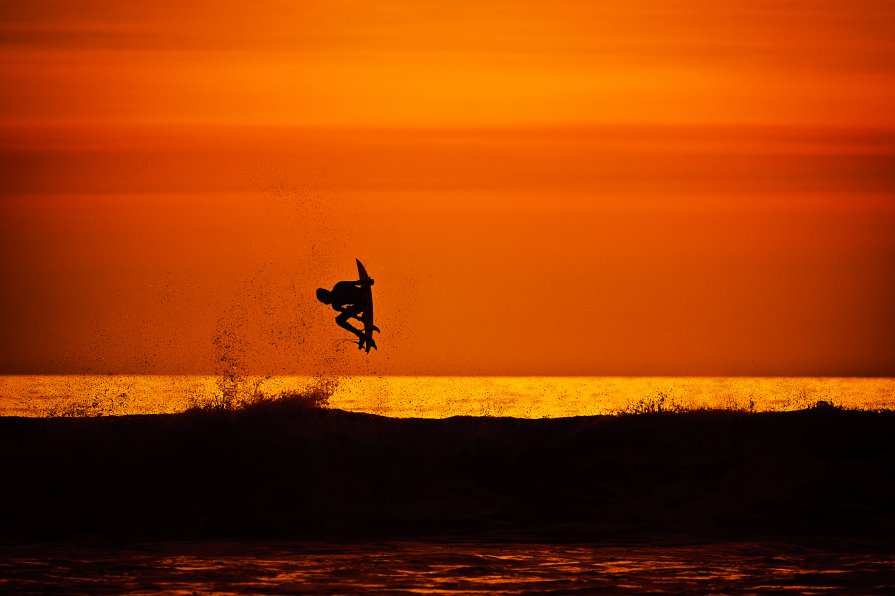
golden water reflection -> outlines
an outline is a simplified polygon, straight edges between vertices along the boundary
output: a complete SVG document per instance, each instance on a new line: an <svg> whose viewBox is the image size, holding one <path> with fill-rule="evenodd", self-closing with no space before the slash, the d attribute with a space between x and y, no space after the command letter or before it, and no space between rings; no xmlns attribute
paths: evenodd
<svg viewBox="0 0 895 596"><path fill-rule="evenodd" d="M751 593L764 592L810 594L835 593L884 594L895 581L895 559L873 548L849 546L819 548L779 543L732 543L693 545L588 545L471 543L417 542L366 544L327 544L153 543L136 547L107 549L80 545L46 545L31 553L22 548L0 554L0 589L34 594L51 588L87 593L102 588L102 592L153 593L299 593L315 594L384 592L395 593L450 594L589 593L600 590L615 593Z"/></svg>
<svg viewBox="0 0 895 596"><path fill-rule="evenodd" d="M751 411L781 411L805 408L822 400L854 409L895 409L895 378L733 377L350 377L326 380L335 388L329 403L334 408L397 417L443 418L457 415L538 418L609 414L662 403L664 408L724 408ZM94 376L68 375L60 376L0 376L0 416L75 416L174 413L209 402L224 391L232 391L238 401L262 394L272 396L291 391L302 391L322 381L308 376L247 377L225 382L214 376Z"/></svg>

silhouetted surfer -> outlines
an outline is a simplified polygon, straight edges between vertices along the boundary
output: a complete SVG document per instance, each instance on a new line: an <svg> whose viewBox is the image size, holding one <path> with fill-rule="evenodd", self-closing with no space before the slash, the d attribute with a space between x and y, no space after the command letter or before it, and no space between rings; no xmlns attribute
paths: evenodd
<svg viewBox="0 0 895 596"><path fill-rule="evenodd" d="M332 290L318 288L316 294L319 301L332 306L340 314L336 317L336 321L339 326L351 332L357 336L359 349L365 349L368 353L371 348L378 348L372 336L373 331L379 332L378 328L372 323L373 309L371 287L374 283L373 279L368 276L358 260L358 268L361 279L354 281L341 281L335 284ZM348 322L352 318L364 323L364 330L358 329Z"/></svg>

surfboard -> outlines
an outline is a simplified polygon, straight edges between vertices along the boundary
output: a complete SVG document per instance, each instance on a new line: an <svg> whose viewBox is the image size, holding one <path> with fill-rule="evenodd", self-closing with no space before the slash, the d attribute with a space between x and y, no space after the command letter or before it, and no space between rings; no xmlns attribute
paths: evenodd
<svg viewBox="0 0 895 596"><path fill-rule="evenodd" d="M368 305L363 312L361 321L364 327L364 336L359 342L359 349L365 349L368 354L371 348L378 349L373 338L373 332L379 330L374 326L373 304L371 286L365 286L362 290L366 293L367 303ZM371 279L361 262L356 258L359 277L360 280Z"/></svg>

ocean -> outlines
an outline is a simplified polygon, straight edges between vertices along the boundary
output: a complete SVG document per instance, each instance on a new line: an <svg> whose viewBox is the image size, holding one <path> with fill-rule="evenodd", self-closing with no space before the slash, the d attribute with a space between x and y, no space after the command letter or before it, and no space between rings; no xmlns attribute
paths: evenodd
<svg viewBox="0 0 895 596"><path fill-rule="evenodd" d="M320 386L330 394L329 405L334 408L399 418L447 418L453 416L483 416L529 418L549 418L611 414L646 408L722 408L749 411L787 411L807 408L822 400L848 408L876 410L895 408L895 378L767 377L434 377L406 376L360 377L260 376L235 377L126 375L47 375L41 376L0 376L0 416L82 416L175 413L210 402L224 394L239 402L259 395L274 396Z"/></svg>
<svg viewBox="0 0 895 596"><path fill-rule="evenodd" d="M202 543L148 543L137 546L55 545L13 550L0 549L0 589L18 593L139 594L351 594L374 593L401 594L640 594L704 594L745 593L801 594L887 594L895 583L895 565L891 556L878 551L846 545L824 549L793 544L743 543L700 545L486 544L415 541L368 544L301 543L264 545L232 542Z"/></svg>
<svg viewBox="0 0 895 596"><path fill-rule="evenodd" d="M7 484L0 498L0 591L20 593L115 594L119 593L220 594L500 594L679 593L886 594L895 586L891 497L893 486L892 414L853 410L891 410L895 404L895 378L350 377L74 376L0 376L0 449L7 461ZM334 411L290 409L288 399L248 413L204 411L181 417L120 417L127 414L175 413L223 399L240 401L310 390L323 391ZM592 414L724 407L736 411L667 416L582 417ZM844 407L800 411L821 401Z"/></svg>

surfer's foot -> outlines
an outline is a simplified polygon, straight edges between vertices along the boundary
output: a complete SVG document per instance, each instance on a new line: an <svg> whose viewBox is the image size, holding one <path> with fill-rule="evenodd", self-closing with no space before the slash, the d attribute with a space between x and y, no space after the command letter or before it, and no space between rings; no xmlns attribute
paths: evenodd
<svg viewBox="0 0 895 596"><path fill-rule="evenodd" d="M373 325L372 327L371 325L371 331L380 332L380 330L377 326Z"/></svg>

